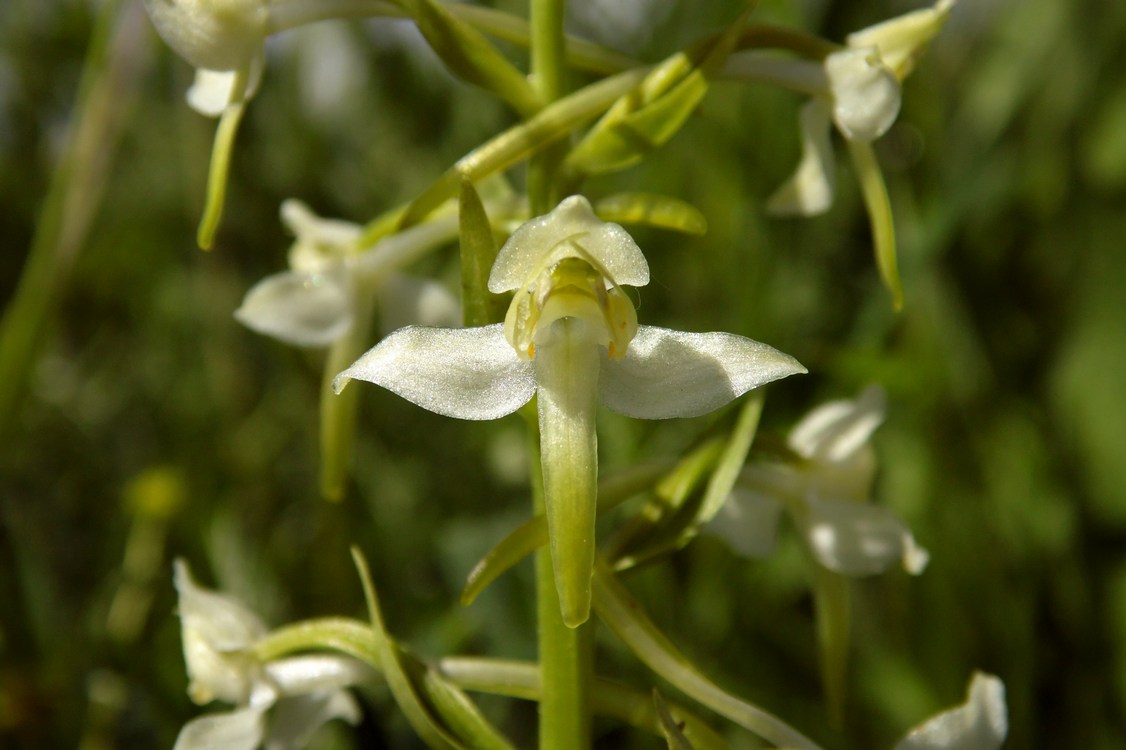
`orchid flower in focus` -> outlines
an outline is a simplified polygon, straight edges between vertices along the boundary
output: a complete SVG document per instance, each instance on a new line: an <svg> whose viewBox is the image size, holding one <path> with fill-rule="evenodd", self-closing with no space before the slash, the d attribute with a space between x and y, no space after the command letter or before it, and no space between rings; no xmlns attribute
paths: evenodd
<svg viewBox="0 0 1126 750"><path fill-rule="evenodd" d="M189 680L188 693L195 704L204 705L215 699L237 706L230 712L208 714L188 722L180 732L173 750L205 750L222 747L226 750L253 750L259 746L272 750L297 750L303 747L321 725L337 717L355 725L360 719L359 707L345 688L370 679L375 673L359 660L337 655L302 655L263 662L255 656L254 647L268 632L262 621L239 601L230 596L202 588L194 580L184 560L175 561L174 580L178 592L184 654Z"/></svg>
<svg viewBox="0 0 1126 750"><path fill-rule="evenodd" d="M599 221L585 198L573 195L548 214L521 225L500 250L487 285L493 294L516 290L504 323L464 329L407 327L389 336L335 378L337 392L354 378L378 384L431 411L456 418L476 420L497 419L517 410L537 394L546 513L554 571L564 622L574 627L589 616L593 562L597 471L595 415L599 403L630 417L653 419L702 415L723 406L752 388L806 370L791 357L750 339L727 333L690 333L638 325L634 305L620 287L648 284L649 266L637 245L620 225Z"/></svg>
<svg viewBox="0 0 1126 750"><path fill-rule="evenodd" d="M356 249L363 227L347 222L319 217L300 201L286 200L281 207L282 221L297 236L289 254L290 270L269 276L250 289L235 314L236 319L256 332L299 346L329 346L347 334L355 324L361 295L374 295L380 307L381 322L386 331L411 323L427 325L456 325L460 315L459 303L440 283L401 275L396 269L458 236L456 216L446 215L386 238L362 253Z"/></svg>
<svg viewBox="0 0 1126 750"><path fill-rule="evenodd" d="M833 572L848 576L864 576L881 573L897 561L911 574L920 574L927 564L929 553L918 545L904 523L889 509L870 503L876 464L869 438L885 417L886 406L883 391L874 385L863 391L857 399L828 402L813 410L795 426L788 437L789 448L800 458L797 464L766 463L745 467L730 498L706 530L724 539L738 553L752 557L766 557L774 548L779 517L785 509L800 530L805 544L816 561Z"/></svg>

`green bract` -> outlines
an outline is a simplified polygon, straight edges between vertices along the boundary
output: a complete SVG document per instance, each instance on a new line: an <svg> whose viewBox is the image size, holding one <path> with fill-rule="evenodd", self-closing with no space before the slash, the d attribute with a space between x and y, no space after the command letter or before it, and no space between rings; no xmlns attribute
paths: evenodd
<svg viewBox="0 0 1126 750"><path fill-rule="evenodd" d="M595 413L599 403L628 416L650 419L697 416L721 407L754 387L805 370L795 359L759 342L728 333L691 333L637 325L633 305L618 285L643 285L649 281L648 265L633 239L619 226L598 220L586 199L576 195L563 201L552 213L522 224L500 251L489 280L490 292L516 291L505 323L464 329L408 327L395 332L337 376L334 386L338 392L353 378L378 384L429 410L460 419L495 419L513 412L537 394L547 518L556 582L566 623L577 626L588 618L594 551L597 463Z"/></svg>

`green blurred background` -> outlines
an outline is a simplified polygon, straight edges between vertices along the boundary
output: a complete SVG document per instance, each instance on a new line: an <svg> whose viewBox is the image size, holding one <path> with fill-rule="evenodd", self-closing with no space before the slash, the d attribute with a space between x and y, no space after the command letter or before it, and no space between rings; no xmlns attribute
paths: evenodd
<svg viewBox="0 0 1126 750"><path fill-rule="evenodd" d="M182 103L192 72L153 35L139 1L122 2L109 85L81 112L74 105L101 2L6 0L0 7L0 292L6 310L0 400L0 739L2 747L170 747L181 724L202 711L187 701L170 560L183 555L206 583L240 595L272 623L363 610L347 546L359 543L371 561L392 630L426 656L460 653L534 657L531 566L516 568L466 610L455 604L466 571L527 512L522 424L515 418L483 424L446 421L375 388L364 389L353 484L341 504L317 496L317 421L322 356L254 335L230 316L253 282L284 267L288 240L276 217L281 200L298 196L321 213L361 222L412 196L462 154L513 121L505 108L448 77L403 23L325 24L273 40L267 76L239 134L225 220L213 253L193 246L213 125ZM1001 675L1008 689L1011 748L1126 748L1126 4L1081 0L964 0L906 87L903 113L878 146L896 216L907 306L895 315L874 271L866 217L845 158L833 210L816 220L768 220L761 204L797 161L796 96L759 87L717 82L694 121L642 167L587 183L590 195L640 188L682 196L703 210L711 227L703 239L639 229L655 281L640 292L639 318L653 325L744 333L798 356L812 374L770 387L763 430L781 435L811 405L879 381L890 392L890 419L878 434L878 500L898 510L933 557L918 580L897 572L853 584L855 640L845 726L831 727L820 696L808 575L792 535L770 562L741 561L711 538L627 580L659 624L718 682L776 711L831 748L889 748L907 727L959 700L974 668ZM630 28L577 0L575 26L650 61L731 20L738 2L640 3L645 20ZM678 453L724 416L645 424L607 414L601 421L604 467ZM893 0L848 3L763 1L755 18L817 31L830 39L913 7ZM367 691L371 712L358 731L325 731L323 747L418 747L384 689ZM485 707L525 747L534 741L534 706L488 700ZM644 688L652 678L606 633L599 668ZM658 747L661 741L599 724L599 747ZM453 247L415 268L457 284ZM64 158L76 132L87 133L74 162ZM745 734L733 733L733 747L754 747Z"/></svg>

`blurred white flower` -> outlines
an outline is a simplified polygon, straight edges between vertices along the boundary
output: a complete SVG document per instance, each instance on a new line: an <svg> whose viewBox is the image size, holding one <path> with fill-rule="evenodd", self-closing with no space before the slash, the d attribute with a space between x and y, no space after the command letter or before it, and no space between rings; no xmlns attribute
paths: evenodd
<svg viewBox="0 0 1126 750"><path fill-rule="evenodd" d="M999 750L1007 736L1008 724L1004 685L1000 678L976 671L968 688L966 701L959 706L936 715L912 730L895 746L894 750Z"/></svg>
<svg viewBox="0 0 1126 750"><path fill-rule="evenodd" d="M788 439L789 448L802 460L797 464L765 463L745 467L729 500L706 529L711 533L724 539L737 553L752 557L765 557L773 551L778 519L784 509L792 517L813 557L824 567L847 576L865 576L882 572L898 560L909 573L921 574L930 555L916 543L909 530L892 511L869 502L875 471L875 455L868 439L885 418L885 398L881 389L872 385L856 399L829 402L813 410L794 427Z"/></svg>
<svg viewBox="0 0 1126 750"><path fill-rule="evenodd" d="M264 62L264 42L269 32L270 0L145 0L145 6L158 32L171 47L197 69L195 82L188 93L188 102L194 109L208 116L219 116L226 107L249 99L257 88Z"/></svg>
<svg viewBox="0 0 1126 750"><path fill-rule="evenodd" d="M457 236L457 216L445 215L382 240L362 253L355 247L362 234L362 227L343 221L318 217L300 201L288 200L281 207L282 222L297 236L289 254L290 270L269 276L250 289L234 315L238 321L255 331L298 346L328 346L346 334L354 326L358 295L376 294L384 330L392 330L412 322L427 325L456 325L460 315L460 303L441 285L433 281L411 278L395 270Z"/></svg>
<svg viewBox="0 0 1126 750"><path fill-rule="evenodd" d="M796 171L768 200L767 209L774 214L809 216L823 213L831 206L835 185L835 172L829 138L830 120L846 139L868 143L882 136L896 120L901 104L901 84L929 42L943 27L955 0L939 0L932 7L914 11L848 35L845 47L826 56L822 62L782 59L755 51L733 54L725 67L726 75L777 84L812 95L801 111L802 156Z"/></svg>
<svg viewBox="0 0 1126 750"><path fill-rule="evenodd" d="M197 586L185 561L175 561L174 580L178 592L184 654L189 680L188 694L198 706L217 700L237 705L234 711L210 714L189 721L180 732L173 750L252 750L260 746L270 750L297 750L305 745L319 726L337 717L354 724L360 719L359 707L344 688L372 678L372 669L352 658L332 655L297 656L264 662L255 657L254 646L267 632L260 619L235 598Z"/></svg>
<svg viewBox="0 0 1126 750"><path fill-rule="evenodd" d="M465 329L409 327L393 333L335 378L337 392L353 378L375 383L431 411L460 419L496 419L518 410L537 393L547 521L557 585L566 623L576 625L588 618L593 560L597 460L595 416L599 403L628 416L651 419L702 415L723 406L752 388L806 370L791 357L750 339L726 333L690 333L638 325L633 304L618 286L648 284L649 268L639 248L624 228L598 219L585 198L573 195L548 214L523 223L500 250L487 286L493 294L516 290L504 323Z"/></svg>

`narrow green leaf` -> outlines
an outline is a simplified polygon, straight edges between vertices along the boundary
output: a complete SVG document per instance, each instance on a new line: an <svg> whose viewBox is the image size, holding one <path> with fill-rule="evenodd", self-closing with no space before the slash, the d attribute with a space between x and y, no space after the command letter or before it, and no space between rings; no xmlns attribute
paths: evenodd
<svg viewBox="0 0 1126 750"><path fill-rule="evenodd" d="M847 140L849 151L856 169L872 230L876 261L881 277L892 296L895 310L901 310L904 302L902 286L898 270L896 241L893 218L887 187L871 144L854 140Z"/></svg>
<svg viewBox="0 0 1126 750"><path fill-rule="evenodd" d="M352 618L326 617L302 621L273 630L255 644L254 651L257 658L264 663L297 653L328 649L342 652L368 664L378 673L382 670L378 642L380 638L369 624Z"/></svg>
<svg viewBox="0 0 1126 750"><path fill-rule="evenodd" d="M401 219L400 226L406 227L419 222L445 201L457 195L463 180L480 183L484 178L515 165L548 147L571 132L580 125L596 116L621 96L635 87L644 78L646 70L640 69L628 71L594 83L546 107L526 122L515 126L486 142L459 160L444 174L409 205Z"/></svg>
<svg viewBox="0 0 1126 750"><path fill-rule="evenodd" d="M513 745L486 719L477 706L462 690L451 683L436 668L425 668L421 680L421 686L434 709L440 716L447 727L471 750L514 750Z"/></svg>
<svg viewBox="0 0 1126 750"><path fill-rule="evenodd" d="M535 663L474 657L448 657L440 660L438 667L442 674L463 689L535 701L542 699L542 680L539 665ZM641 730L660 735L662 731L651 694L624 685L614 680L596 677L593 683L591 700L592 708L596 714L612 718ZM729 746L708 724L683 705L670 703L670 710L676 714L683 726L683 733L698 750L728 750Z"/></svg>
<svg viewBox="0 0 1126 750"><path fill-rule="evenodd" d="M598 126L574 148L563 163L568 171L591 175L602 174L625 169L638 163L646 156L665 144L684 124L706 94L708 83L702 73L696 72L689 75L669 92L652 103L615 121Z"/></svg>
<svg viewBox="0 0 1126 750"><path fill-rule="evenodd" d="M402 657L402 652L386 630L379 604L366 560L358 547L352 547L352 555L360 577L371 620L372 628L376 636L379 661L392 694L413 729L428 746L437 750L462 750L463 746L442 727L419 696Z"/></svg>
<svg viewBox="0 0 1126 750"><path fill-rule="evenodd" d="M436 53L453 73L462 79L493 93L507 102L524 117L529 117L541 109L542 101L524 75L493 46L482 34L467 23L458 19L434 0L392 0L395 4L408 13Z"/></svg>
<svg viewBox="0 0 1126 750"><path fill-rule="evenodd" d="M520 525L487 553L474 567L468 576L459 601L466 607L495 579L547 542L546 519L541 515L537 515ZM650 488L668 467L662 464L641 465L605 478L599 482L598 497L598 513L604 513L633 496Z"/></svg>
<svg viewBox="0 0 1126 750"><path fill-rule="evenodd" d="M603 558L596 563L593 581L593 605L598 615L644 664L685 694L707 707L777 746L807 750L820 750L818 745L774 715L725 691L700 673L688 658L684 656L647 616L640 603L630 595L611 570Z"/></svg>
<svg viewBox="0 0 1126 750"><path fill-rule="evenodd" d="M625 524L606 547L609 559L614 560L616 570L624 570L683 546L684 530L692 524L701 494L697 490L713 470L724 449L725 441L717 437L706 442L681 459L673 470L666 475L656 487L652 497L635 517Z"/></svg>
<svg viewBox="0 0 1126 750"><path fill-rule="evenodd" d="M696 52L675 54L654 70L639 89L638 95L625 98L609 111L591 131L570 153L564 163L565 169L581 174L601 174L628 168L670 140L683 126L707 93L710 78L717 73L739 42L750 8L741 13L738 19L713 41L706 42L701 60Z"/></svg>
<svg viewBox="0 0 1126 750"><path fill-rule="evenodd" d="M472 183L463 180L459 201L460 255L463 322L466 327L487 325L503 319L505 307L503 299L498 295L492 295L487 288L488 277L497 254L497 246L493 236L492 228L484 206Z"/></svg>
<svg viewBox="0 0 1126 750"><path fill-rule="evenodd" d="M707 222L702 212L694 206L680 199L656 194L655 193L620 193L608 196L598 200L594 208L599 217L606 221L624 224L643 224L693 235L704 235L707 229Z"/></svg>
<svg viewBox="0 0 1126 750"><path fill-rule="evenodd" d="M691 530L692 537L699 528L711 521L726 501L746 460L757 430L765 400L763 390L757 390L748 395L740 412L738 419L716 467L708 482L707 489Z"/></svg>
<svg viewBox="0 0 1126 750"><path fill-rule="evenodd" d="M695 750L692 744L684 734L682 724L674 719L667 702L655 687L652 692L652 696L660 726L668 744L669 750Z"/></svg>

